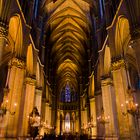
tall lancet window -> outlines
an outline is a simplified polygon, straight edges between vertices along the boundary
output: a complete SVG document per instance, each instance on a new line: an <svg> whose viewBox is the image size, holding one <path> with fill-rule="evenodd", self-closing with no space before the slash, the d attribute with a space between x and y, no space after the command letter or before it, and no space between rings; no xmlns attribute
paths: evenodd
<svg viewBox="0 0 140 140"><path fill-rule="evenodd" d="M39 0L35 0L34 7L34 16L36 19L37 15L38 9Z"/></svg>
<svg viewBox="0 0 140 140"><path fill-rule="evenodd" d="M61 98L60 96L61 100L60 98L61 102L65 102L65 89L63 88L61 92Z"/></svg>
<svg viewBox="0 0 140 140"><path fill-rule="evenodd" d="M104 0L99 0L100 9L100 13L101 19L103 18L104 14Z"/></svg>
<svg viewBox="0 0 140 140"><path fill-rule="evenodd" d="M70 88L68 83L65 88L65 102L71 102L71 93Z"/></svg>

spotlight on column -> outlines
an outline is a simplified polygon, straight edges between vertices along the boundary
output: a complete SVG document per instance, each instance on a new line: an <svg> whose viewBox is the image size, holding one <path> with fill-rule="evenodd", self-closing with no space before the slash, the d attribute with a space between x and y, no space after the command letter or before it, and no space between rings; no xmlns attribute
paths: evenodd
<svg viewBox="0 0 140 140"><path fill-rule="evenodd" d="M10 108L9 110L7 106L9 101L7 100L1 105L0 110L0 115L2 118L5 114L6 116L7 111L8 113L9 111L10 115L14 115L15 113L15 111L10 111ZM16 103L16 105L17 105L17 104Z"/></svg>
<svg viewBox="0 0 140 140"><path fill-rule="evenodd" d="M126 100L125 103L125 106L124 105L124 104L121 104L121 110L123 115L127 115L128 113L132 115L133 116L138 116L136 117L140 116L140 110L138 104L136 103L132 100ZM126 109L125 111L125 107L126 106Z"/></svg>
<svg viewBox="0 0 140 140"><path fill-rule="evenodd" d="M97 121L102 124L104 125L108 123L109 123L110 117L109 115L107 116L104 115L104 109L102 107L101 115L97 117Z"/></svg>

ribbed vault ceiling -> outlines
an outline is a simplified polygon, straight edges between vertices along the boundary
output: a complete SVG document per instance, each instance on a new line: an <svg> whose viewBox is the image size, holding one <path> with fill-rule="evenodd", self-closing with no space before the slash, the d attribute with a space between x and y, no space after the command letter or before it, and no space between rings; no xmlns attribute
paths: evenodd
<svg viewBox="0 0 140 140"><path fill-rule="evenodd" d="M74 90L78 90L78 80L80 75L81 77L83 73L83 69L86 69L88 65L87 64L87 52L89 45L88 40L91 29L90 12L91 0L62 0L52 1L47 0L45 1L44 2L44 8L47 13L49 16L47 20L46 25L45 27L47 32L49 30L50 34L48 40L51 45L51 56L53 65L55 68L55 76L57 83L57 88L58 86L60 90L61 89L68 83L76 89Z"/></svg>

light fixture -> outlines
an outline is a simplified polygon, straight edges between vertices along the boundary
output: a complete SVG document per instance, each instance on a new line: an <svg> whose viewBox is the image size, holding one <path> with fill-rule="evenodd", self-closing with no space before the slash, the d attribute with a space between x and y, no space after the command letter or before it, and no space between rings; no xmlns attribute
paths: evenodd
<svg viewBox="0 0 140 140"><path fill-rule="evenodd" d="M135 102L133 100L129 100L128 102L128 99L125 103L127 112L125 112L124 105L125 104L121 104L121 109L122 107L121 111L122 109L122 114L125 115L127 115L127 113L131 114L133 116L139 116L140 114L140 112L139 107L137 103L133 103Z"/></svg>
<svg viewBox="0 0 140 140"><path fill-rule="evenodd" d="M97 121L102 124L105 125L107 123L109 123L110 117L109 115L107 116L104 115L104 109L102 107L101 115L97 117Z"/></svg>
<svg viewBox="0 0 140 140"><path fill-rule="evenodd" d="M91 129L92 128L97 126L93 123L93 119L92 115L89 119L87 126L87 129Z"/></svg>
<svg viewBox="0 0 140 140"><path fill-rule="evenodd" d="M9 111L10 115L14 115L15 113L15 111L10 111L7 107L7 105L9 101L7 100L6 99L6 103L3 103L0 108L0 116L4 117L2 116L6 115L7 111L8 113ZM17 104L17 103L15 103L14 105L16 108Z"/></svg>

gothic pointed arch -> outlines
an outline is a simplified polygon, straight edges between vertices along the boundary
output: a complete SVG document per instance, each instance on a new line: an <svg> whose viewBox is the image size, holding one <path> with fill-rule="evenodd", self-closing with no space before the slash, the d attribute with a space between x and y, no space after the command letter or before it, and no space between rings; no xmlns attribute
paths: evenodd
<svg viewBox="0 0 140 140"><path fill-rule="evenodd" d="M27 52L26 64L27 68L27 72L29 75L33 75L33 49L31 43L28 47Z"/></svg>
<svg viewBox="0 0 140 140"><path fill-rule="evenodd" d="M14 14L16 15L10 18L9 27L9 33L8 38L9 36L12 46L12 52L16 54L15 55L18 57L21 57L22 56L23 46L23 35L22 26L22 22L19 14Z"/></svg>
<svg viewBox="0 0 140 140"><path fill-rule="evenodd" d="M128 44L131 38L130 33L130 28L128 19L123 16L119 16L117 21L115 33L115 44L116 56L119 56L125 52L126 48L126 47Z"/></svg>
<svg viewBox="0 0 140 140"><path fill-rule="evenodd" d="M108 75L110 73L111 67L111 56L110 49L108 45L107 44L105 48L104 59L104 75Z"/></svg>

